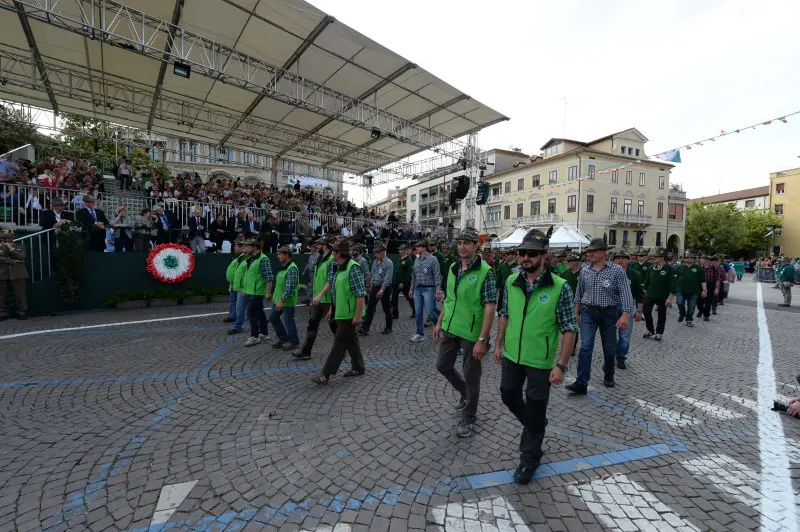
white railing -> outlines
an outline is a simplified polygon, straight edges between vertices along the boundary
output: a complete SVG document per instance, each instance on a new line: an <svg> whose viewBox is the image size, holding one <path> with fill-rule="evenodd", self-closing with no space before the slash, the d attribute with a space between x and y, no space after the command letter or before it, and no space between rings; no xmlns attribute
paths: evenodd
<svg viewBox="0 0 800 532"><path fill-rule="evenodd" d="M553 213L544 214L532 215L520 217L516 219L518 223L553 223L557 221L557 215Z"/></svg>
<svg viewBox="0 0 800 532"><path fill-rule="evenodd" d="M54 228L53 228L15 238L13 242L20 242L24 244L26 249L26 254L25 263L32 283L38 282L51 276L52 272L51 257L51 251L55 244Z"/></svg>
<svg viewBox="0 0 800 532"><path fill-rule="evenodd" d="M609 221L613 223L619 224L642 225L650 225L652 222L652 217L650 216L634 214L615 213L609 215Z"/></svg>

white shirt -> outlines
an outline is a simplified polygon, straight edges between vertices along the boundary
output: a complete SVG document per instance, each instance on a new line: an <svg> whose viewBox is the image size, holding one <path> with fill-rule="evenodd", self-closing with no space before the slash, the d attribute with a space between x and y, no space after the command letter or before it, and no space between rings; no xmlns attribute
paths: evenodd
<svg viewBox="0 0 800 532"><path fill-rule="evenodd" d="M341 231L341 235L344 237L349 237L353 236L353 232L345 226L346 227L343 227Z"/></svg>

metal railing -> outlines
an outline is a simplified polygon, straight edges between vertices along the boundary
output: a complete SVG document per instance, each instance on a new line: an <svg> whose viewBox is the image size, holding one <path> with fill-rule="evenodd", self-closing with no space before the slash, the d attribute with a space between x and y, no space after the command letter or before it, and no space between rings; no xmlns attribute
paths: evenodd
<svg viewBox="0 0 800 532"><path fill-rule="evenodd" d="M617 224L642 225L650 225L652 222L652 217L644 215L620 213L609 214L609 222Z"/></svg>
<svg viewBox="0 0 800 532"><path fill-rule="evenodd" d="M14 239L14 242L21 242L25 245L26 253L25 263L32 283L41 281L50 277L52 273L51 252L55 243L54 227L30 234Z"/></svg>

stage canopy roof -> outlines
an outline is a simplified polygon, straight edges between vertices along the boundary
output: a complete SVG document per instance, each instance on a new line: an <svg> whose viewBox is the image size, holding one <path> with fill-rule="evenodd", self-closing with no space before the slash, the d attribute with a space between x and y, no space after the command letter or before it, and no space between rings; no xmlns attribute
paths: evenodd
<svg viewBox="0 0 800 532"><path fill-rule="evenodd" d="M456 159L467 144L458 138L507 118L302 0L132 0L124 4L111 0L100 2L77 0L0 0L0 97L66 113L74 113L160 133L361 174L437 146L437 155ZM178 76L174 69L191 68L190 78Z"/></svg>

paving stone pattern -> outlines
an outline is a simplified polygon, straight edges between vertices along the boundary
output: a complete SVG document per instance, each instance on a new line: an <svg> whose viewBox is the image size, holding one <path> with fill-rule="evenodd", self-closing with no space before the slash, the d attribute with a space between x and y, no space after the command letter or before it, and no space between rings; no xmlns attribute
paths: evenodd
<svg viewBox="0 0 800 532"><path fill-rule="evenodd" d="M599 339L588 397L570 397L562 387L552 388L543 466L529 487L511 485L509 471L517 466L520 426L499 400L499 367L485 359L476 436L462 440L455 436L457 396L435 369L436 343L408 343L415 327L405 307L391 337L374 334L360 340L367 362L367 375L350 379L334 377L328 386L315 386L307 378L319 369L332 341L324 326L311 361L299 362L265 344L244 348L245 335L227 336L219 306L79 314L0 323L0 531L53 530L318 530L325 531L446 530L450 531L609 530L782 530L785 516L762 515L756 379L759 346L753 283L734 284L733 299L710 321L689 329L676 323L677 311L671 308L663 343L642 340L643 325L636 324L627 370L618 370L616 389L603 388ZM798 370L797 316L767 304L767 312L780 395L800 395L793 379ZM800 421L783 417L794 490L800 478ZM14 337L23 332L145 320L146 322ZM167 501L171 485L196 482L182 501ZM215 315L168 321L146 321L206 312ZM150 526L157 507L165 524ZM298 309L298 324L309 316L306 308ZM577 360L572 362L568 382L574 378ZM781 503L796 511L796 501Z"/></svg>

